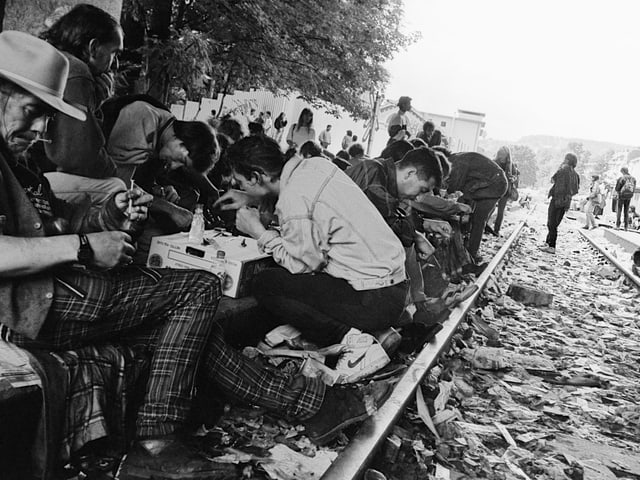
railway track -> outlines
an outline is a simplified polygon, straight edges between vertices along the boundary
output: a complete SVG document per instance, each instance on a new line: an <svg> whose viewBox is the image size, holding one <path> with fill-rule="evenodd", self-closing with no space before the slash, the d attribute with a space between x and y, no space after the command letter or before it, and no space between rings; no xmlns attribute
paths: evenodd
<svg viewBox="0 0 640 480"><path fill-rule="evenodd" d="M479 288L474 295L454 309L435 340L425 346L396 385L391 396L378 412L366 421L321 478L325 480L346 480L363 478L365 473L378 458L384 442L407 407L415 397L416 391L429 371L441 355L449 350L451 339L469 312L473 310L489 279L495 274L524 231L531 230L527 225L527 218L519 222L483 273L476 281ZM631 272L629 259L615 249L626 245L627 253L630 246L622 240L616 244L615 240L603 239L592 233L579 230L580 236L572 231L572 238L583 238L589 242L603 258L599 263L609 262L615 270L623 273L635 287L640 288L640 280ZM610 478L606 472L615 470L606 460L595 455L597 465L577 463L585 476L570 477L566 470L567 478ZM640 445L637 446L637 458L633 454L627 467L615 472L618 478L640 478ZM557 478L549 476L530 477L512 461L507 458L504 462L515 476L503 478ZM507 456L510 450L516 450L524 445L519 439L517 443L507 432L505 437L511 445L507 445L503 457ZM601 450L613 458L620 452L603 445ZM640 346L636 345L636 356L640 361ZM620 398L619 404L625 406L624 398ZM573 256L578 251L573 244ZM560 267L560 258L555 263ZM545 265L545 270L550 270L549 265ZM538 232L529 236L540 236ZM564 441L565 437L559 436L560 440ZM612 249L611 243L618 246ZM570 448L563 444L562 448ZM568 260L563 265L570 264ZM581 445L578 449L587 447Z"/></svg>
<svg viewBox="0 0 640 480"><path fill-rule="evenodd" d="M372 458L407 405L413 398L417 388L427 373L443 352L447 350L450 340L467 314L473 306L493 273L503 261L512 246L517 240L526 224L526 219L517 224L515 228L483 272L474 283L479 287L474 294L455 308L434 340L427 344L421 351L396 385L390 397L380 409L362 425L355 437L351 439L349 446L339 455L322 477L323 480L344 480L361 478L371 462Z"/></svg>

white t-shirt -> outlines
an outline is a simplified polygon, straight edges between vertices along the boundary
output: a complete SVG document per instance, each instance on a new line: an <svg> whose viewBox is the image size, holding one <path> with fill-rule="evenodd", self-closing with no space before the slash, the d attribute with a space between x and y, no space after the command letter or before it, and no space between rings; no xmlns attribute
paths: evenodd
<svg viewBox="0 0 640 480"><path fill-rule="evenodd" d="M304 127L297 129L297 124L293 124L290 128L287 138L287 140L294 143L298 150L302 145L308 141L315 141L316 135L315 131L312 127L308 128Z"/></svg>

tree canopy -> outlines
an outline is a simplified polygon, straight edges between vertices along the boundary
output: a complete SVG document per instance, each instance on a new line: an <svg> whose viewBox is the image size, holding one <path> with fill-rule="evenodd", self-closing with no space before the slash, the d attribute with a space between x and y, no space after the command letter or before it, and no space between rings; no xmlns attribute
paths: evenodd
<svg viewBox="0 0 640 480"><path fill-rule="evenodd" d="M130 28L143 28L147 34L141 49L143 70L147 77L148 90L160 91L165 97L170 87L182 87L193 100L203 94L231 92L235 89L264 88L277 93L296 92L312 104L330 109L332 105L342 107L355 116L366 117L368 110L365 93L382 88L389 78L383 63L417 39L417 33L403 33L401 26L403 13L401 0L250 0L125 0L123 22L126 34Z"/></svg>
<svg viewBox="0 0 640 480"><path fill-rule="evenodd" d="M535 152L528 145L514 145L510 147L513 162L517 164L518 169L520 173L520 186L527 186L532 187L536 184L538 169Z"/></svg>

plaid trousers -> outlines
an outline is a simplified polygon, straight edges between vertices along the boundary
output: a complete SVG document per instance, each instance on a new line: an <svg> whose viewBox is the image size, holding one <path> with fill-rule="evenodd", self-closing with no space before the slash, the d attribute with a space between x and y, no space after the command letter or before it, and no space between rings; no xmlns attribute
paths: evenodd
<svg viewBox="0 0 640 480"><path fill-rule="evenodd" d="M207 272L195 270L152 269L141 267L130 267L103 272L70 269L61 269L56 279L54 301L47 320L35 341L13 333L9 339L20 346L62 350L73 349L101 342L120 342L138 347L145 346L151 354L150 374L143 404L138 412L137 435L141 438L171 434L184 423L189 412L194 392L195 375L199 367L202 380L213 382L224 392L232 397L270 409L293 418L305 419L318 412L324 396L324 385L316 379L289 376L263 366L245 357L224 342L221 328L212 321L222 292L218 278Z"/></svg>

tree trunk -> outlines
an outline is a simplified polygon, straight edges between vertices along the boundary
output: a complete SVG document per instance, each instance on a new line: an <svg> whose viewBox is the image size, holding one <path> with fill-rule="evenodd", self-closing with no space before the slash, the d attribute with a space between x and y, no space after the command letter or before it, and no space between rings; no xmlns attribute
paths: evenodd
<svg viewBox="0 0 640 480"><path fill-rule="evenodd" d="M149 36L155 37L161 40L167 40L170 36L170 31L172 11L172 0L160 0L155 2L151 18Z"/></svg>
<svg viewBox="0 0 640 480"><path fill-rule="evenodd" d="M3 29L4 14L5 12L6 0L0 0L0 33Z"/></svg>

